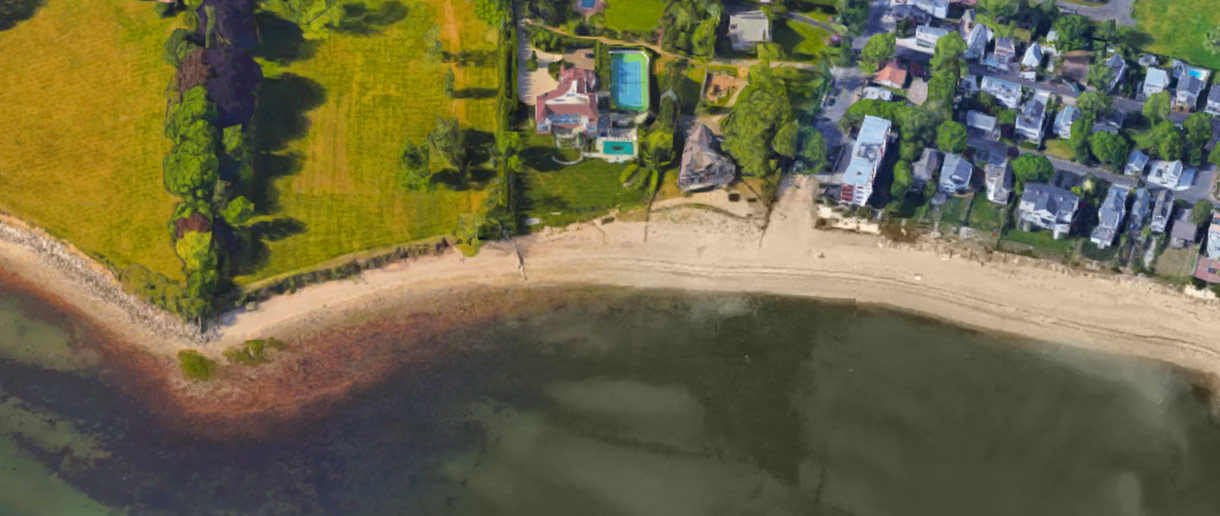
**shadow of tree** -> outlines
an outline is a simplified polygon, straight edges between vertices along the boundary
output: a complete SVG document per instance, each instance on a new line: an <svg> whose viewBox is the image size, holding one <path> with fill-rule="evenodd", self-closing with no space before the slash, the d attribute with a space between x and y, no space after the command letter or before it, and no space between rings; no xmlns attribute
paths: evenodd
<svg viewBox="0 0 1220 516"><path fill-rule="evenodd" d="M278 241L306 231L306 225L300 220L289 217L282 217L273 220L261 221L251 225L242 232L230 254L232 261L232 267L234 275L244 275L256 273L269 262L270 252L267 242Z"/></svg>
<svg viewBox="0 0 1220 516"><path fill-rule="evenodd" d="M551 159L557 155L556 150L551 147L535 146L524 149L520 154L525 163L531 168L540 172L550 172L560 170L564 166Z"/></svg>
<svg viewBox="0 0 1220 516"><path fill-rule="evenodd" d="M483 99L492 98L497 94L497 90L493 88L479 88L466 88L454 91L453 96L454 99Z"/></svg>
<svg viewBox="0 0 1220 516"><path fill-rule="evenodd" d="M447 51L443 53L443 61L447 63L463 65L464 66L484 66L489 65L496 59L497 55L496 51L490 50L465 50L457 52L449 52Z"/></svg>
<svg viewBox="0 0 1220 516"><path fill-rule="evenodd" d="M303 30L296 24L268 11L260 11L255 16L261 38L256 56L282 64L300 60L308 59L313 56L317 45L317 41L305 40Z"/></svg>
<svg viewBox="0 0 1220 516"><path fill-rule="evenodd" d="M321 105L325 99L325 88L314 80L290 73L286 73L276 77L265 79L259 88L259 101L254 117L256 126L255 149L259 152L271 152L281 150L291 141L303 137L309 128L309 120L304 113Z"/></svg>
<svg viewBox="0 0 1220 516"><path fill-rule="evenodd" d="M342 6L343 12L342 18L335 31L347 34L362 35L373 35L381 32L391 25L406 18L408 14L408 8L400 2L392 0L384 3L374 9L369 9L364 3L353 3Z"/></svg>
<svg viewBox="0 0 1220 516"><path fill-rule="evenodd" d="M0 0L0 31L12 28L18 23L31 18L36 11L44 4L44 0Z"/></svg>

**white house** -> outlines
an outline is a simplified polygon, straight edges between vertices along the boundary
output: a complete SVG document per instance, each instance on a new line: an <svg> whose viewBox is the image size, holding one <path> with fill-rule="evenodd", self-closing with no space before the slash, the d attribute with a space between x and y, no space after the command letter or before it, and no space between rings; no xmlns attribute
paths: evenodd
<svg viewBox="0 0 1220 516"><path fill-rule="evenodd" d="M1156 93L1167 91L1170 81L1168 72L1162 69L1156 68L1149 68L1146 75L1140 94L1142 99L1146 99Z"/></svg>
<svg viewBox="0 0 1220 516"><path fill-rule="evenodd" d="M916 7L939 19L944 19L948 17L950 0L913 0L912 4Z"/></svg>
<svg viewBox="0 0 1220 516"><path fill-rule="evenodd" d="M891 125L890 120L866 115L852 151L851 159L844 174L843 184L840 193L840 202L857 207L865 205L871 196L876 175L886 153Z"/></svg>
<svg viewBox="0 0 1220 516"><path fill-rule="evenodd" d="M748 11L744 12L729 14L729 20L728 35L733 49L739 51L747 51L753 49L757 44L771 41L770 21L765 13L761 11Z"/></svg>
<svg viewBox="0 0 1220 516"><path fill-rule="evenodd" d="M1022 59L1021 66L1028 69L1036 69L1041 67L1045 54L1040 45L1036 42L1029 44Z"/></svg>
<svg viewBox="0 0 1220 516"><path fill-rule="evenodd" d="M1022 88L1020 84L990 76L984 76L981 82L981 90L995 97L1001 104L1010 109L1017 109L1020 105L1022 94Z"/></svg>

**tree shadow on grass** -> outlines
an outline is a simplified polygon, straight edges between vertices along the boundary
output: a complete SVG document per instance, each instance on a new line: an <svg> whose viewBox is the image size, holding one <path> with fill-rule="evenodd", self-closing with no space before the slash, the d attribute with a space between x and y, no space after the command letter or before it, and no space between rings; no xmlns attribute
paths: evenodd
<svg viewBox="0 0 1220 516"><path fill-rule="evenodd" d="M453 96L454 99L483 99L492 98L499 92L494 88L479 88L466 88L454 91Z"/></svg>
<svg viewBox="0 0 1220 516"><path fill-rule="evenodd" d="M254 117L256 126L255 149L260 152L271 152L283 150L290 141L304 137L311 123L305 113L321 105L325 99L326 92L324 86L311 79L290 73L286 73L275 77L264 79L259 90L259 101Z"/></svg>
<svg viewBox="0 0 1220 516"><path fill-rule="evenodd" d="M362 3L353 3L342 6L343 12L342 18L335 30L342 33L357 35L374 35L382 32L391 25L406 18L408 14L408 8L399 1L388 1L374 9L370 9Z"/></svg>
<svg viewBox="0 0 1220 516"><path fill-rule="evenodd" d="M282 64L309 59L314 55L317 45L316 41L306 40L300 27L296 24L268 11L260 11L255 16L261 39L256 55L262 58Z"/></svg>
<svg viewBox="0 0 1220 516"><path fill-rule="evenodd" d="M560 170L564 167L553 159L557 154L555 149L551 147L536 146L524 149L520 155L527 166L539 172L551 172Z"/></svg>
<svg viewBox="0 0 1220 516"><path fill-rule="evenodd" d="M294 235L302 233L307 229L305 223L297 219L289 217L282 217L276 219L258 222L251 225L243 232L230 253L232 261L232 267L234 275L246 275L256 273L269 262L270 250L267 243L282 240Z"/></svg>
<svg viewBox="0 0 1220 516"><path fill-rule="evenodd" d="M0 31L6 30L14 27L17 23L31 18L38 9L44 5L44 0L0 0Z"/></svg>

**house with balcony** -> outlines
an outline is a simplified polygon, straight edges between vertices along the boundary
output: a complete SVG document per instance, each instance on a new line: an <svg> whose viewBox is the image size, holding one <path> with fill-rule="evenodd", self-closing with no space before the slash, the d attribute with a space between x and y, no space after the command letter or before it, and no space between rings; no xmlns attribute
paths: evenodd
<svg viewBox="0 0 1220 516"><path fill-rule="evenodd" d="M1146 74L1139 96L1139 100L1145 100L1152 95L1160 92L1167 91L1170 81L1169 73L1165 70L1157 68L1149 68Z"/></svg>
<svg viewBox="0 0 1220 516"><path fill-rule="evenodd" d="M535 107L536 133L541 134L552 134L561 139L572 139L582 136L595 137L598 129L599 119L597 107L598 97L596 90L597 77L594 71L570 68L560 72L559 83L554 90L537 96Z"/></svg>
<svg viewBox="0 0 1220 516"><path fill-rule="evenodd" d="M888 148L891 125L889 120L871 116L866 116L861 126L852 152L850 161L845 171L843 182L840 192L840 202L851 206L860 207L867 203L872 194L875 180Z"/></svg>
<svg viewBox="0 0 1220 516"><path fill-rule="evenodd" d="M985 182L987 193L987 199L991 202L1003 205L1008 203L1012 193L1014 178L1010 166L1006 160L1000 163L988 163L985 167Z"/></svg>
<svg viewBox="0 0 1220 516"><path fill-rule="evenodd" d="M1081 110L1074 106L1067 106L1057 114L1054 121L1053 128L1056 135L1061 138L1066 139L1071 138L1071 129L1072 125L1081 115Z"/></svg>
<svg viewBox="0 0 1220 516"><path fill-rule="evenodd" d="M1174 209L1174 197L1171 191L1165 189L1161 189L1152 193L1152 197L1153 207L1149 227L1152 233L1157 234L1165 232L1171 220Z"/></svg>
<svg viewBox="0 0 1220 516"><path fill-rule="evenodd" d="M954 195L969 192L974 168L970 162L959 154L945 154L940 171L940 178L937 191L946 195Z"/></svg>
<svg viewBox="0 0 1220 516"><path fill-rule="evenodd" d="M1090 241L1100 249L1106 249L1114 243L1126 214L1126 204L1129 188L1121 185L1113 184L1108 189L1105 197L1098 210L1098 223L1094 228Z"/></svg>
<svg viewBox="0 0 1220 516"><path fill-rule="evenodd" d="M1053 238L1059 239L1068 235L1076 221L1080 198L1068 190L1043 183L1026 184L1017 211L1018 226L1024 231L1043 230L1051 231Z"/></svg>
<svg viewBox="0 0 1220 516"><path fill-rule="evenodd" d="M1024 138L1040 144L1043 136L1046 116L1045 115L1046 107L1049 101L1049 92L1041 91L1026 103L1016 119L1015 132Z"/></svg>

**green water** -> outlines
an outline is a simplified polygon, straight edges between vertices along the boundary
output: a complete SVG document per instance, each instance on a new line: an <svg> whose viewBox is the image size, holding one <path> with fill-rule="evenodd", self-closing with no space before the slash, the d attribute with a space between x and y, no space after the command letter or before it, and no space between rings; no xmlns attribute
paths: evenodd
<svg viewBox="0 0 1220 516"><path fill-rule="evenodd" d="M442 514L570 515L1213 515L1220 511L1220 433L1203 401L1180 374L1159 364L1102 356L971 332L894 313L799 300L746 296L599 291L559 307L454 331L435 344L445 350L436 361L406 366L390 380L349 400L341 409L258 442L215 442L185 437L132 401L125 380L78 342L72 321L30 315L31 302L0 301L0 320L25 322L24 332L0 331L0 468L0 514L371 515ZM26 351L46 346L56 353ZM50 360L65 353L78 359Z"/></svg>

